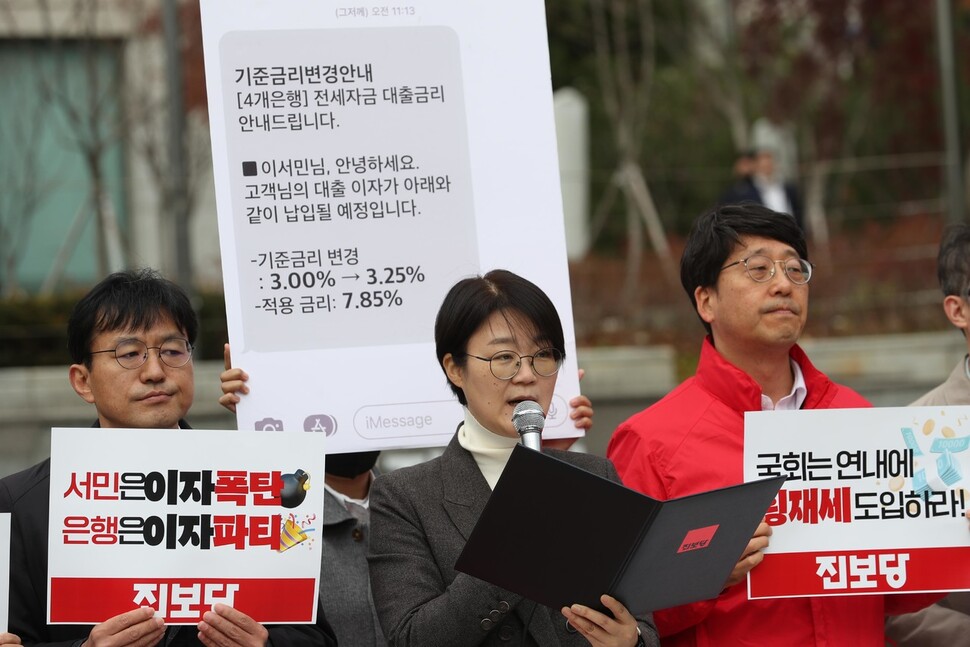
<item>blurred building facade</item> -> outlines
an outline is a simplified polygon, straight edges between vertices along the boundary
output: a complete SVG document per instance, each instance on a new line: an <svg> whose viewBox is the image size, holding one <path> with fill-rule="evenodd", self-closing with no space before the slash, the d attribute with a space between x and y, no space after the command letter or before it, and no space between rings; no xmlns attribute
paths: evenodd
<svg viewBox="0 0 970 647"><path fill-rule="evenodd" d="M174 277L176 252L169 207L173 182L169 157L168 94L165 71L165 44L158 0L0 0L0 147L0 289L3 295L49 293L76 286L88 286L107 272L127 266L153 266ZM222 284L200 42L191 36L198 27L198 8L195 2L177 5L183 30L179 54L187 75L185 86L187 185L193 276L200 285Z"/></svg>

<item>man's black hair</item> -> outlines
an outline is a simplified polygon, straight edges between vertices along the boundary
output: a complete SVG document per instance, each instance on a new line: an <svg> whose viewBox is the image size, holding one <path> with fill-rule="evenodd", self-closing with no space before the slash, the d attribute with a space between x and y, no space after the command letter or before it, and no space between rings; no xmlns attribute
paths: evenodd
<svg viewBox="0 0 970 647"><path fill-rule="evenodd" d="M68 323L68 348L72 363L90 365L90 345L95 336L105 331L124 330L138 330L150 328L166 317L171 317L175 324L186 336L190 344L194 345L198 331L198 319L187 295L178 285L162 277L154 270L146 268L113 273L97 284L75 305Z"/></svg>

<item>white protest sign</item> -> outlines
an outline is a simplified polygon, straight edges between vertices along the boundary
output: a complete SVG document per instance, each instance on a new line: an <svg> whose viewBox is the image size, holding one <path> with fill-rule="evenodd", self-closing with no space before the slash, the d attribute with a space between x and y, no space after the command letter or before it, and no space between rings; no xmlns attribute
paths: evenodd
<svg viewBox="0 0 970 647"><path fill-rule="evenodd" d="M9 620L9 593L10 571L10 549L11 517L10 513L1 513L0 518L0 632L7 631Z"/></svg>
<svg viewBox="0 0 970 647"><path fill-rule="evenodd" d="M744 480L784 474L788 480L765 517L774 530L763 562L749 573L749 595L753 598L894 593L970 589L970 529L964 516L970 495L970 407L911 407L779 412L749 412L745 414Z"/></svg>
<svg viewBox="0 0 970 647"><path fill-rule="evenodd" d="M544 434L550 438L580 434L568 421L568 401L579 392L556 148L544 7L542 0L497 0L489 3L419 0L394 7L352 0L335 5L306 0L203 0L201 5L220 238L233 364L249 372L252 392L238 407L239 428L325 432L331 452L442 445L451 437L462 415L435 357L432 322L446 292L457 280L496 268L510 269L539 285L555 303L564 324L567 354Z"/></svg>
<svg viewBox="0 0 970 647"><path fill-rule="evenodd" d="M324 436L201 430L102 429L56 429L52 430L50 509L48 620L51 624L93 624L138 606L152 606L167 624L195 624L216 601L231 605L262 623L315 623L320 566L320 530L316 523L323 513Z"/></svg>

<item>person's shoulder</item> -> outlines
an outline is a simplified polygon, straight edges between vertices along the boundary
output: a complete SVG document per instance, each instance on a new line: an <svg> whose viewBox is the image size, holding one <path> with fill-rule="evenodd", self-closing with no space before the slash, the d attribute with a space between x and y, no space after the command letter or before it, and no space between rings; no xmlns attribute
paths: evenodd
<svg viewBox="0 0 970 647"><path fill-rule="evenodd" d="M49 488L50 476L50 459L48 458L34 466L0 479L0 497L7 500L11 506L15 506L40 488ZM47 495L44 491L42 496L46 501Z"/></svg>
<svg viewBox="0 0 970 647"><path fill-rule="evenodd" d="M834 390L832 397L825 405L825 408L866 408L874 406L865 397L850 387L832 381L831 383Z"/></svg>
<svg viewBox="0 0 970 647"><path fill-rule="evenodd" d="M421 483L437 478L440 473L441 456L412 465L401 467L388 472L383 472L374 479L371 489L378 488L384 489L393 488L398 489L414 487L420 487Z"/></svg>
<svg viewBox="0 0 970 647"><path fill-rule="evenodd" d="M865 408L873 406L867 399L850 387L836 382L812 364L806 353L800 346L795 346L791 352L792 359L796 361L801 368L808 393L803 409Z"/></svg>
<svg viewBox="0 0 970 647"><path fill-rule="evenodd" d="M946 395L946 383L938 385L931 389L909 404L912 407L930 407L942 405L959 404L955 402L950 402Z"/></svg>
<svg viewBox="0 0 970 647"><path fill-rule="evenodd" d="M701 406L712 399L698 387L695 377L691 377L681 383L662 398L644 409L634 414L621 424L619 428L650 430L658 422L668 423L673 422L678 423L682 422L686 423L700 416L705 407Z"/></svg>
<svg viewBox="0 0 970 647"><path fill-rule="evenodd" d="M739 414L709 393L692 377L682 383L657 403L632 416L617 427L610 440L607 455L616 465L625 479L630 468L624 465L637 455L638 461L668 468L678 461L692 461L705 452L705 447L720 446L724 438L737 436L741 424Z"/></svg>
<svg viewBox="0 0 970 647"><path fill-rule="evenodd" d="M947 379L911 403L910 406L953 406L970 404L970 381L966 372L966 359L961 359Z"/></svg>
<svg viewBox="0 0 970 647"><path fill-rule="evenodd" d="M371 513L392 509L400 511L406 516L418 515L420 510L424 510L445 496L446 485L441 472L441 456L410 466L400 467L391 471L382 473L375 478L370 488L369 495Z"/></svg>

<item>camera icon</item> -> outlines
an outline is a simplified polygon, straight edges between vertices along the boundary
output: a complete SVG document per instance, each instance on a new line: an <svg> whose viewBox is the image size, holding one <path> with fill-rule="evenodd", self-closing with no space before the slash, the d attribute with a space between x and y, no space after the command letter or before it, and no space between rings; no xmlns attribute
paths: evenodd
<svg viewBox="0 0 970 647"><path fill-rule="evenodd" d="M282 420L269 417L267 417L255 422L255 431L283 431L283 424Z"/></svg>

